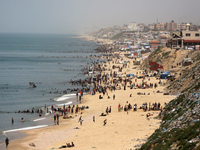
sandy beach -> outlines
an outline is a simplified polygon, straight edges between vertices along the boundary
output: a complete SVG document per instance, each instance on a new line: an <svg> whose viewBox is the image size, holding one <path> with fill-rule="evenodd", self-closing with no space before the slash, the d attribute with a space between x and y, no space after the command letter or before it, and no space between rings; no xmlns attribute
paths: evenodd
<svg viewBox="0 0 200 150"><path fill-rule="evenodd" d="M103 97L103 94L98 92L94 95L90 94L83 96L82 103L78 106L88 106L90 109L85 109L77 113L69 114L73 118L67 119L63 119L60 116L60 124L53 126L38 129L22 131L29 135L24 138L16 141L11 141L7 149L10 150L28 150L26 149L35 150L45 150L58 149L67 143L73 142L75 146L70 149L86 150L95 149L101 150L104 149L109 150L136 149L140 147L142 143L145 143L146 139L159 127L161 120L156 118L161 110L142 111L144 110L139 108L146 102L149 108L149 102L152 106L153 103L160 103L162 108L170 101L175 98L175 96L169 95L164 95L166 84L165 86L166 80L161 80L162 84L157 83L161 81L153 77L146 77L143 81L143 78L135 80L135 78L131 79L132 83L140 85L144 82L148 84L153 83L159 84L157 88L145 88L145 89L134 87L131 89L128 82L125 90L121 84L121 90L107 90L107 92ZM122 67L123 64L116 62L121 61L130 61L124 69L120 72L121 76L125 76L130 73L137 75L142 74L142 70L139 70L138 66L133 66L133 59L125 58L124 53L121 53L123 60L114 60L102 65L108 69L101 74L107 73L109 74L111 70L118 72L118 68L112 69L113 64L114 65ZM137 103L137 111L133 111L133 108L127 111L122 110L118 112L118 105L125 107L129 102L132 106ZM106 107L110 108L111 105L111 113L105 116L100 116L102 113L106 113ZM79 120L81 115L83 121L81 126ZM103 126L105 118L108 122ZM104 98L99 99L99 94ZM152 116L147 117L148 112ZM93 120L93 116L95 116L95 121ZM115 95L115 99L113 99L113 95ZM53 114L52 116L52 123L53 121ZM34 143L34 147L32 143Z"/></svg>

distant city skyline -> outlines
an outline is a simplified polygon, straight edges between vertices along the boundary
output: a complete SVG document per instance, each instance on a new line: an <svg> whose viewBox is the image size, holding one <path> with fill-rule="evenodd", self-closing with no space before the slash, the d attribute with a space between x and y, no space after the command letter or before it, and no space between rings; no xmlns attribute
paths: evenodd
<svg viewBox="0 0 200 150"><path fill-rule="evenodd" d="M148 1L150 0L133 0L135 1L129 0L100 0L102 1L86 0L83 1L79 0L73 1L61 0L57 1L53 0L16 0L10 0L8 1L4 0L0 0L0 33L6 32L7 33L67 33L82 33L100 29L100 28L111 27L115 25L122 26L125 24L128 24L132 22L149 24L153 23L162 22L169 22L173 20L178 23L185 22L191 22L198 25L200 24L200 20L198 19L200 12L199 8L200 2L199 0L194 0L190 1L186 0L169 0L165 1L155 0Z"/></svg>

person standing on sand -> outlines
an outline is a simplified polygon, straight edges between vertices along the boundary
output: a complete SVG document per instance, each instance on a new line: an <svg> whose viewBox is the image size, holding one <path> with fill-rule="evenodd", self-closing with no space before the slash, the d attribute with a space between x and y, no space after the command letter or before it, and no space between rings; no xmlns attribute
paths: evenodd
<svg viewBox="0 0 200 150"><path fill-rule="evenodd" d="M80 120L80 124L82 127L82 124L83 120Z"/></svg>
<svg viewBox="0 0 200 150"><path fill-rule="evenodd" d="M82 119L82 116L79 117L79 123Z"/></svg>
<svg viewBox="0 0 200 150"><path fill-rule="evenodd" d="M111 113L111 107L110 105L109 113Z"/></svg>
<svg viewBox="0 0 200 150"><path fill-rule="evenodd" d="M54 123L56 126L56 114L54 114Z"/></svg>
<svg viewBox="0 0 200 150"><path fill-rule="evenodd" d="M103 125L104 127L107 123L107 119L105 119L103 123L104 123Z"/></svg>
<svg viewBox="0 0 200 150"><path fill-rule="evenodd" d="M109 113L108 106L106 109L106 113L108 114Z"/></svg>
<svg viewBox="0 0 200 150"><path fill-rule="evenodd" d="M59 114L57 114L56 118L57 116L57 125L59 125Z"/></svg>
<svg viewBox="0 0 200 150"><path fill-rule="evenodd" d="M7 149L9 142L9 140L7 136L5 140L6 147Z"/></svg>
<svg viewBox="0 0 200 150"><path fill-rule="evenodd" d="M95 122L95 116L93 116L93 122Z"/></svg>
<svg viewBox="0 0 200 150"><path fill-rule="evenodd" d="M113 100L115 100L115 93L113 96Z"/></svg>

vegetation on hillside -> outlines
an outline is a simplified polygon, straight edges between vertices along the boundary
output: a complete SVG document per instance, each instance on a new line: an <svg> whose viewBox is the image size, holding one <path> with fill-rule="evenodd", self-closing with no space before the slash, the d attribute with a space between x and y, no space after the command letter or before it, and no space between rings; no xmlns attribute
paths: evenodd
<svg viewBox="0 0 200 150"><path fill-rule="evenodd" d="M113 40L117 40L123 37L123 32L120 33L115 35L110 39Z"/></svg>
<svg viewBox="0 0 200 150"><path fill-rule="evenodd" d="M176 89L180 92L178 97L171 101L165 106L163 110L159 115L162 120L160 127L149 137L147 142L141 146L140 150L177 150L175 149L185 150L196 149L194 150L200 149L200 75L200 57L199 53L193 57L194 64L182 70L182 75L172 82L170 84L168 87L169 90L173 90ZM153 58L158 56L161 56L163 62L169 56L170 52L164 52L159 49L150 55Z"/></svg>

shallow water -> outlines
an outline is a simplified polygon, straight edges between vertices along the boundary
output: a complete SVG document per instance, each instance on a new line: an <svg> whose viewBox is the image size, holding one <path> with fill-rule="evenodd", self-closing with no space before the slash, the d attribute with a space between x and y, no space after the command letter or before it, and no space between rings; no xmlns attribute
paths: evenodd
<svg viewBox="0 0 200 150"><path fill-rule="evenodd" d="M39 123L32 120L39 118L37 113L32 114L28 113L14 113L16 112L34 108L39 108L44 107L45 103L48 106L59 104L75 102L76 104L76 99L74 95L66 96L65 99L60 98L60 100L55 101L57 96L58 97L65 95L61 92L70 88L81 88L77 86L73 86L67 82L71 79L75 80L76 79L85 78L81 71L81 69L91 63L91 59L85 57L94 54L94 50L96 46L96 43L74 38L74 35L54 35L48 34L44 35L40 34L0 34L0 106L0 118L1 122L0 127L0 131L2 131L26 127L35 126ZM29 82L35 82L37 88L29 88ZM0 143L4 141L4 136L0 133ZM11 125L11 118L14 118L15 122ZM21 117L25 118L25 123L21 122ZM57 90L59 94L54 94ZM68 95L70 92L68 89Z"/></svg>

